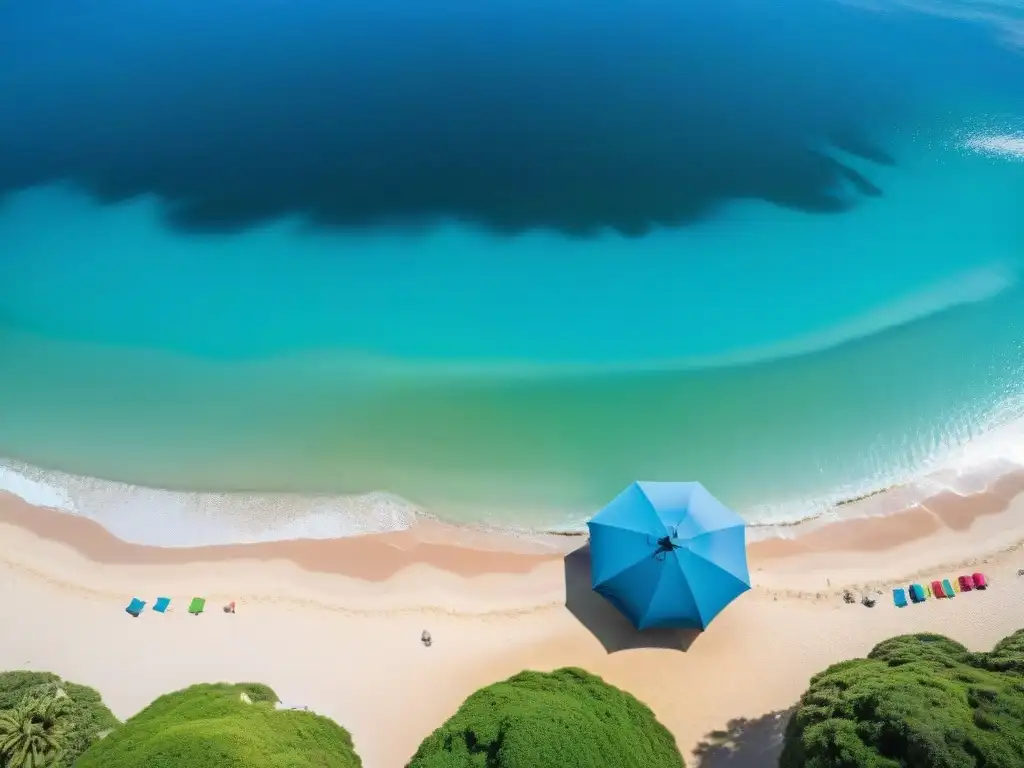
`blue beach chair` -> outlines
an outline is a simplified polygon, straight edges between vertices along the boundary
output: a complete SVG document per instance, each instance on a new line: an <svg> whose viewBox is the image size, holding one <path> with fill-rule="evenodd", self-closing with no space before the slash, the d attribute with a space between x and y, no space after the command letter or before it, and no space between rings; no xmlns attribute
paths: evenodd
<svg viewBox="0 0 1024 768"><path fill-rule="evenodd" d="M926 598L926 594L924 588L919 584L911 584L909 590L911 600L915 603L925 602Z"/></svg>
<svg viewBox="0 0 1024 768"><path fill-rule="evenodd" d="M907 606L907 597L903 588L893 588L893 597L896 607L902 608Z"/></svg>
<svg viewBox="0 0 1024 768"><path fill-rule="evenodd" d="M158 597L154 603L153 610L160 613L165 613L172 599L164 597Z"/></svg>
<svg viewBox="0 0 1024 768"><path fill-rule="evenodd" d="M942 585L944 594L948 598L955 597L956 593L949 579L948 578L943 580Z"/></svg>
<svg viewBox="0 0 1024 768"><path fill-rule="evenodd" d="M126 608L126 612L133 617L137 618L144 609L147 602L139 599L140 598L133 598Z"/></svg>

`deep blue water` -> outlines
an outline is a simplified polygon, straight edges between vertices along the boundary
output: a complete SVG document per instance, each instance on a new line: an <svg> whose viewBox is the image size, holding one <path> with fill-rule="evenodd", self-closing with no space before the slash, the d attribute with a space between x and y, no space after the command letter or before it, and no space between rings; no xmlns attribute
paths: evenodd
<svg viewBox="0 0 1024 768"><path fill-rule="evenodd" d="M894 131L961 98L1020 97L1020 56L994 42L998 29L890 8L881 13L821 0L784 2L492 3L449 2L357 4L329 2L154 2L143 4L90 0L75 4L8 2L0 13L0 43L6 51L0 93L17 114L0 129L0 190L11 191L48 181L76 181L107 203L157 193L168 203L170 223L186 231L233 231L286 214L301 214L315 224L360 228L457 220L506 234L544 228L577 238L608 228L631 236L712 217L724 202L750 198L810 213L839 213L886 192L873 171L899 162L891 145ZM862 170L835 156L832 146L869 161Z"/></svg>

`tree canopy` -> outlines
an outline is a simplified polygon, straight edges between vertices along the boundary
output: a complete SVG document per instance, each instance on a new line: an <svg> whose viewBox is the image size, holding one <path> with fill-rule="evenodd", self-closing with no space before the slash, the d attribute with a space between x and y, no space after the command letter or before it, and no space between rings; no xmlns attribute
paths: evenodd
<svg viewBox="0 0 1024 768"><path fill-rule="evenodd" d="M672 734L655 718L651 710L631 695L604 682L601 678L574 667L547 673L527 671L473 693L447 722L424 740L406 768L541 768L548 765L563 768L682 768L683 760Z"/></svg>
<svg viewBox="0 0 1024 768"><path fill-rule="evenodd" d="M94 744L76 763L75 768L192 768L214 765L223 768L358 768L363 764L354 751L350 735L334 721L307 711L274 709L278 698L269 687L261 684L221 684L199 684L162 696L112 734Z"/></svg>
<svg viewBox="0 0 1024 768"><path fill-rule="evenodd" d="M991 653L973 653L955 641L936 634L901 635L878 644L867 657L835 664L813 678L788 726L779 768L1017 768L1024 765L1024 629L998 643Z"/></svg>
<svg viewBox="0 0 1024 768"><path fill-rule="evenodd" d="M61 751L52 768L70 768L76 760L95 740L118 726L119 722L104 704L98 692L91 688L61 679L58 675L48 672L18 670L0 673L0 712L10 712L19 711L21 716L38 707L29 705L45 705L59 696L62 702L59 718Z"/></svg>

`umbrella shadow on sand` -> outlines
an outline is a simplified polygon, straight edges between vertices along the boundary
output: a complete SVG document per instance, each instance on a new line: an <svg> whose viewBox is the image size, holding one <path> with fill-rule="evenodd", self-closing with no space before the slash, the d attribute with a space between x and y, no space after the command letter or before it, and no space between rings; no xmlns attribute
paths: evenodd
<svg viewBox="0 0 1024 768"><path fill-rule="evenodd" d="M619 651L644 648L658 648L687 651L702 633L700 629L660 629L638 630L610 603L591 588L591 562L589 545L585 545L564 556L564 569L566 592L566 606L576 619L598 639L609 654Z"/></svg>
<svg viewBox="0 0 1024 768"><path fill-rule="evenodd" d="M729 721L725 729L709 732L693 751L698 768L760 768L777 765L784 745L787 726L796 707L772 712L753 719L740 718Z"/></svg>

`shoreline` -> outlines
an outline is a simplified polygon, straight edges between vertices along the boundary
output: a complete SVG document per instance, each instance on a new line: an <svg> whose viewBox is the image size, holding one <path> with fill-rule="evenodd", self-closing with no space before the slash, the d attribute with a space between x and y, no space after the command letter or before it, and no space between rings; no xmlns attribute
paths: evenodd
<svg viewBox="0 0 1024 768"><path fill-rule="evenodd" d="M106 565L167 566L236 561L287 561L310 573L343 576L369 582L384 582L410 566L427 566L465 579L492 574L526 574L587 544L586 532L511 532L469 525L452 524L420 516L406 529L333 538L301 538L262 542L192 546L158 546L125 541L91 518L56 509L36 506L12 494L0 490L0 526L12 526L44 540L69 546L88 560ZM928 567L960 562L952 550L973 552L963 562L1015 548L1024 541L1024 506L1024 471L1023 467L986 484L981 492L963 495L947 490L891 514L811 519L789 525L786 536L758 539L748 538L748 556L754 587L793 589L783 576L802 574L809 589L862 586L862 580L842 581L847 569L833 561L835 554L861 552L858 572L877 555L900 554L905 566L881 566L871 583L882 585L917 574ZM829 570L841 575L821 585L820 573ZM928 556L906 552L927 541ZM891 489L851 501L847 506L888 493ZM793 568L792 560L801 560L800 568Z"/></svg>
<svg viewBox="0 0 1024 768"><path fill-rule="evenodd" d="M947 492L895 515L794 527L797 536L750 542L748 551L753 588L728 607L704 633L636 632L590 589L582 536L522 538L424 521L405 531L340 538L186 548L145 546L121 541L90 519L32 505L0 493L0 599L19 620L19 631L0 635L0 669L44 669L97 689L119 719L130 717L159 695L197 682L253 680L270 684L285 701L300 703L335 719L350 731L366 768L398 768L473 690L523 670L581 666L641 698L675 736L688 765L719 768L705 745L719 732L764 726L757 756L777 750L785 713L805 689L810 676L837 661L866 654L879 640L909 632L940 632L981 651L1024 625L1024 597L1015 572L1024 565L1024 468L967 497ZM988 590L897 610L885 593L873 609L843 603L842 591L873 591L919 578L924 581L983 569L993 586ZM151 601L159 594L173 598L171 613L128 619L123 608L133 595ZM192 618L183 607L194 594L209 599L208 615ZM435 643L427 650L418 642L421 630L429 628ZM235 600L238 614L222 615L220 605ZM146 675L124 675L131 668L147 669ZM400 719L394 713L395 700L404 701Z"/></svg>
<svg viewBox="0 0 1024 768"><path fill-rule="evenodd" d="M50 469L0 456L0 497L13 496L29 505L95 521L121 541L142 546L187 550L229 546L267 545L295 541L335 541L343 538L400 533L413 530L475 531L503 540L520 539L550 543L562 538L587 537L586 517L573 515L577 522L536 524L532 527L485 516L474 520L452 521L388 491L333 495L286 492L192 491L133 484ZM799 517L775 519L747 518L748 543L805 536L808 531L839 522L897 516L945 494L970 495L1024 471L1024 456L1015 445L1006 454L1006 444L1024 436L1024 418L993 427L981 437L1003 445L981 447L971 438L959 446L961 462L922 468L920 472L904 480L831 495L825 507L821 497ZM172 542L141 540L139 524L129 516L105 519L112 508L123 512L130 506L158 511L163 530L189 531L184 540ZM259 517L258 512L287 513L268 529L234 528L235 538L227 539L215 531L217 525L232 527ZM536 510L525 510L527 517L533 517Z"/></svg>

